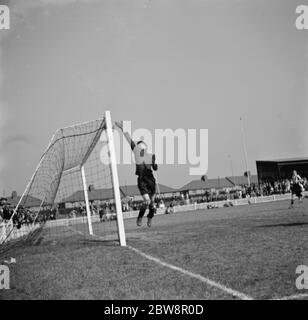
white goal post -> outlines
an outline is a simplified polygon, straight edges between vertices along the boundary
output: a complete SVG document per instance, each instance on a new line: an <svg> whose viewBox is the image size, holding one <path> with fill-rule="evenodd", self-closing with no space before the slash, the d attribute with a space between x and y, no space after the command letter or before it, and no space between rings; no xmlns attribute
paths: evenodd
<svg viewBox="0 0 308 320"><path fill-rule="evenodd" d="M57 211L58 215L59 223L48 223L48 225L61 225L60 220L71 216L72 212L78 214L75 220L71 219L70 230L74 225L78 234L83 232L91 236L104 236L104 232L117 233L117 238L121 246L126 246L126 241L119 182L118 178L117 163L114 143L113 128L110 111L106 111L102 119L82 123L59 129L53 136L25 190L14 209L10 219L2 228L0 244L13 238L17 238L17 229L26 224L30 232L53 217L52 212ZM115 216L116 224L98 223L106 220L98 218L104 210L108 210ZM103 149L110 163L103 163L100 157ZM106 141L102 142L102 134L106 135ZM107 144L107 148L102 149L101 145ZM80 224L87 225L87 232L84 228ZM102 234L98 233L99 227Z"/></svg>
<svg viewBox="0 0 308 320"><path fill-rule="evenodd" d="M106 111L105 114L106 125L108 145L110 161L111 173L112 177L112 181L114 192L115 201L117 217L118 234L121 246L126 246L126 241L124 225L122 209L119 181L118 177L117 166L116 156L114 142L113 132L113 128L111 118L110 111Z"/></svg>

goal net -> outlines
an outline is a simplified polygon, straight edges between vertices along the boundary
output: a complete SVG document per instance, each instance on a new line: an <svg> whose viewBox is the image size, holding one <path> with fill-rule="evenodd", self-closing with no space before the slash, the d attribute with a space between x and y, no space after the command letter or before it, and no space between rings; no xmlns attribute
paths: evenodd
<svg viewBox="0 0 308 320"><path fill-rule="evenodd" d="M21 237L26 238L35 232L41 236L36 238L36 242L45 239L55 240L76 235L86 237L94 236L103 240L119 241L120 245L126 245L125 235L121 204L121 196L119 186L110 112L106 111L105 116L101 119L58 129L52 138L24 192L13 212L9 221L7 221L0 235L0 243Z"/></svg>

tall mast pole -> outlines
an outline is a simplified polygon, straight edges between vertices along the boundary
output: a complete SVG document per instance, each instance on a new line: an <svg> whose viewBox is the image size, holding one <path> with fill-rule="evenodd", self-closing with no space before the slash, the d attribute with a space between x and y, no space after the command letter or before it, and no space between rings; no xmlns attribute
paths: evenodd
<svg viewBox="0 0 308 320"><path fill-rule="evenodd" d="M250 186L250 176L248 166L248 160L246 144L245 134L243 120L241 116L240 120L241 124L241 131L242 141L244 153L245 164L247 175L248 182L248 186Z"/></svg>

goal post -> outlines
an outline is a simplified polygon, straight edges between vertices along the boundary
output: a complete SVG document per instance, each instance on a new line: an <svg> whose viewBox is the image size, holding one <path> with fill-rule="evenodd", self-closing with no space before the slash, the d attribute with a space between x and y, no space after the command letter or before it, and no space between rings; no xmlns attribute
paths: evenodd
<svg viewBox="0 0 308 320"><path fill-rule="evenodd" d="M121 246L126 246L126 242L124 226L122 208L119 181L118 176L116 156L114 142L113 132L113 128L111 118L110 111L106 111L105 113L106 125L108 145L109 154L113 188L116 208L117 217L118 233Z"/></svg>
<svg viewBox="0 0 308 320"><path fill-rule="evenodd" d="M82 164L81 169L81 173L83 185L84 194L86 209L87 217L89 232L90 235L93 235L93 229L92 224L90 207L89 202L87 184L86 179L84 166Z"/></svg>
<svg viewBox="0 0 308 320"><path fill-rule="evenodd" d="M30 231L42 227L43 235L59 239L73 239L73 235L96 236L103 240L117 240L121 246L125 246L126 242L119 182L113 132L113 128L110 111L106 111L101 119L86 122L58 129L51 139L22 195L18 200L14 207L11 207L12 213L10 218L2 229L3 234L0 244L14 238L18 238L18 228L25 234L25 230Z"/></svg>

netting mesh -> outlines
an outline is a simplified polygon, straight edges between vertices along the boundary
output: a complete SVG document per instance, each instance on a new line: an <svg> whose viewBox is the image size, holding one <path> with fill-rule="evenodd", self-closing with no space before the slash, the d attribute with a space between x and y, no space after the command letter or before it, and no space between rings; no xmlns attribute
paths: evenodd
<svg viewBox="0 0 308 320"><path fill-rule="evenodd" d="M24 194L21 198L6 226L5 234L2 238L9 238L20 237L21 233L27 234L32 230L44 226L45 235L57 237L72 233L83 235L89 235L89 217L87 217L85 188L87 193L89 201L91 227L96 235L115 237L116 233L116 214L110 164L109 163L105 120L101 119L61 129L56 132L42 158ZM83 181L81 171L84 167L85 181Z"/></svg>

